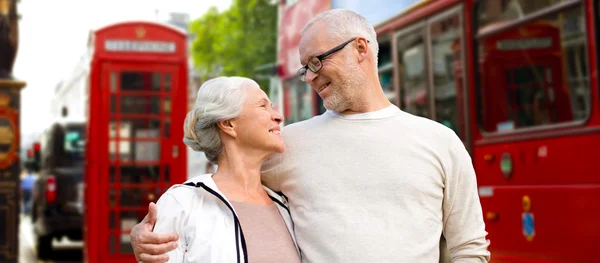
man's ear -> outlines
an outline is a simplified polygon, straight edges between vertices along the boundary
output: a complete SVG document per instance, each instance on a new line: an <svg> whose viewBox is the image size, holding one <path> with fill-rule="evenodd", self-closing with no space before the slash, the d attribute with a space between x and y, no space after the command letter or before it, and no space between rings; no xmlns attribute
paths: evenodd
<svg viewBox="0 0 600 263"><path fill-rule="evenodd" d="M234 127L235 126L233 121L231 120L224 120L226 121L221 121L217 123L217 126L225 133L230 136L234 138L238 135L237 134Z"/></svg>
<svg viewBox="0 0 600 263"><path fill-rule="evenodd" d="M360 38L357 38L356 48L358 52L358 58L359 62L362 62L367 59L367 57L370 51L368 47L368 43L369 43L367 39L363 37L358 37Z"/></svg>

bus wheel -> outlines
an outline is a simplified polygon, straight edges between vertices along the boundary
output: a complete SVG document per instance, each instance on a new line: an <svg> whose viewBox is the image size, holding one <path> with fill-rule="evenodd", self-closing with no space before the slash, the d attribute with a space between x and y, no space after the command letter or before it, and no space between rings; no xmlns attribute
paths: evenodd
<svg viewBox="0 0 600 263"><path fill-rule="evenodd" d="M37 242L36 247L38 259L49 259L52 255L52 236L38 236L37 238Z"/></svg>

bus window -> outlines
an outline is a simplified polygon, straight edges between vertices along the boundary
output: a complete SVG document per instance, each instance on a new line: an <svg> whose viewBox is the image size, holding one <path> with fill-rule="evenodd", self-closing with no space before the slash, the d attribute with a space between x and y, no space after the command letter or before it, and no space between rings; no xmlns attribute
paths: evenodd
<svg viewBox="0 0 600 263"><path fill-rule="evenodd" d="M482 27L493 24L497 24L503 22L508 22L522 17L552 5L566 1L564 0L482 0L478 5L477 15L478 24Z"/></svg>
<svg viewBox="0 0 600 263"><path fill-rule="evenodd" d="M460 50L461 40L461 20L458 12L452 15L429 25L431 40L431 55L432 59L431 64L431 72L433 75L433 83L435 107L435 120L452 129L460 138L465 139L464 129L463 94L464 90L461 76L456 77L455 74L462 74L462 55Z"/></svg>
<svg viewBox="0 0 600 263"><path fill-rule="evenodd" d="M391 40L389 35L384 35L378 39L379 46L378 59L378 68L379 78L383 91L389 101L397 105L397 97L396 92L394 88L394 78L393 76L394 70L392 58L392 51Z"/></svg>
<svg viewBox="0 0 600 263"><path fill-rule="evenodd" d="M286 112L286 117L285 115L284 121L286 125L297 122L309 119L316 114L312 111L314 111L314 98L312 89L309 85L302 81L297 77L284 81L284 88L285 100L287 100L289 104L289 112Z"/></svg>
<svg viewBox="0 0 600 263"><path fill-rule="evenodd" d="M583 121L588 117L590 110L590 90L584 15L583 5L575 5L552 12L542 12L542 16L529 18L529 23L512 27L503 27L508 23L507 18L514 18L513 9L521 10L521 15L529 13L533 10L543 8L539 3L554 4L559 0L551 1L497 1L507 4L503 6L490 6L494 1L481 1L476 13L482 13L479 17L482 26L478 30L479 34L486 33L478 41L479 83L478 110L480 126L486 132L502 132L548 125ZM501 18L501 24L493 24Z"/></svg>
<svg viewBox="0 0 600 263"><path fill-rule="evenodd" d="M507 102L509 103L508 114L510 119L515 122L517 127L524 127L548 124L556 121L557 110L554 93L555 85L552 79L552 68L541 66L526 66L513 69L508 69L504 72L506 75L506 90L509 95Z"/></svg>
<svg viewBox="0 0 600 263"><path fill-rule="evenodd" d="M399 57L400 89L402 89L404 110L410 113L427 118L431 118L429 98L428 99L425 59L425 45L423 27L410 32L404 33L399 33L397 37Z"/></svg>

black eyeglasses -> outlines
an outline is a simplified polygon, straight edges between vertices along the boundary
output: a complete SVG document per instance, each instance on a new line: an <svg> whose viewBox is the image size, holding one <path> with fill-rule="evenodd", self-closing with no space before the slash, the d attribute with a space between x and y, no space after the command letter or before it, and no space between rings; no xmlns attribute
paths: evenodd
<svg viewBox="0 0 600 263"><path fill-rule="evenodd" d="M304 81L306 80L306 74L308 69L314 73L317 73L323 66L322 60L328 56L342 49L348 44L353 41L357 39L358 38L354 38L352 39L347 41L321 54L310 59L308 63L304 66L298 70L297 74L303 82ZM368 39L366 43L369 43Z"/></svg>

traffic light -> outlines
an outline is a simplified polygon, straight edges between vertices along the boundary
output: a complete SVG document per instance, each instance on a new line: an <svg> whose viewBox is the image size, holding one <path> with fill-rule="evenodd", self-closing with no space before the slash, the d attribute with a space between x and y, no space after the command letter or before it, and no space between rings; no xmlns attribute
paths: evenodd
<svg viewBox="0 0 600 263"><path fill-rule="evenodd" d="M36 173L37 171L38 173L41 167L41 146L39 142L35 142L33 148L33 159Z"/></svg>
<svg viewBox="0 0 600 263"><path fill-rule="evenodd" d="M39 143L34 143L32 148L27 151L27 159L25 163L25 167L32 172L39 172L39 171L41 167L41 147Z"/></svg>

